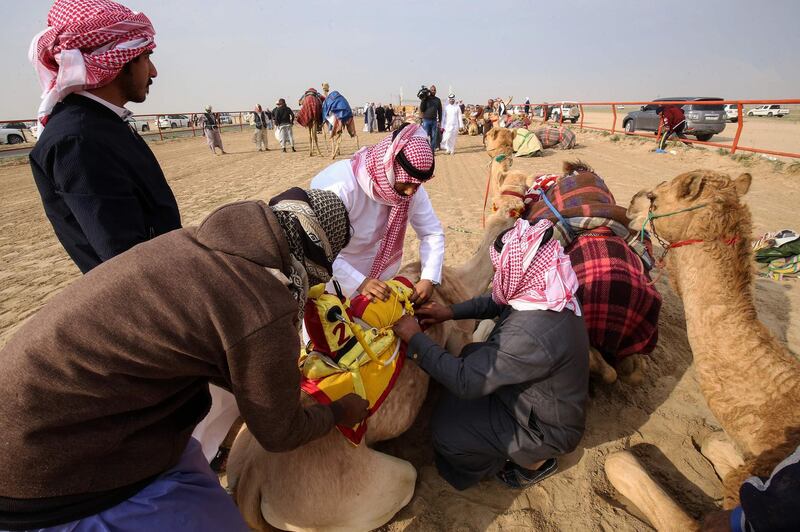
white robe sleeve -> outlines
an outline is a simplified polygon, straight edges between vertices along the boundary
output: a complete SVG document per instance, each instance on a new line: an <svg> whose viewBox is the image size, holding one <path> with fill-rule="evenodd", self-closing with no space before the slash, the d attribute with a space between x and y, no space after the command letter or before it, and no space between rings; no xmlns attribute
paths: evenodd
<svg viewBox="0 0 800 532"><path fill-rule="evenodd" d="M356 295L358 289L367 277L357 270L349 263L340 257L334 260L332 267L334 277L339 283L344 294L348 297L352 297Z"/></svg>
<svg viewBox="0 0 800 532"><path fill-rule="evenodd" d="M409 214L409 220L420 241L420 254L421 268L420 279L426 279L436 283L440 283L443 264L445 245L444 232L441 224L433 209L432 205L425 189L421 186L416 193L412 202Z"/></svg>

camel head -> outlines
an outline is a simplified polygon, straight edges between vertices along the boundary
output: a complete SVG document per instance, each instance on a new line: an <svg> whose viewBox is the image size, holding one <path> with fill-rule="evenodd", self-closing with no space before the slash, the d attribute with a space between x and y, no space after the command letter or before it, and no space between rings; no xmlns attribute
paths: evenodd
<svg viewBox="0 0 800 532"><path fill-rule="evenodd" d="M493 158L501 154L505 154L510 157L513 153L513 141L515 133L510 129L498 127L494 127L485 134L484 138L487 154Z"/></svg>
<svg viewBox="0 0 800 532"><path fill-rule="evenodd" d="M498 173L498 191L492 200L492 213L499 213L502 217L511 218L518 218L522 213L524 209L524 196L528 188L527 182L529 178L526 174L518 171Z"/></svg>
<svg viewBox="0 0 800 532"><path fill-rule="evenodd" d="M734 236L749 238L750 226L750 212L740 199L749 189L752 178L747 172L734 179L725 174L708 170L695 170L680 175L667 182L663 182L651 190L642 190L632 198L627 214L631 221L630 228L637 231L641 230L650 210L656 218L653 222L656 232L662 239L671 242L694 239L707 240L730 238Z"/></svg>

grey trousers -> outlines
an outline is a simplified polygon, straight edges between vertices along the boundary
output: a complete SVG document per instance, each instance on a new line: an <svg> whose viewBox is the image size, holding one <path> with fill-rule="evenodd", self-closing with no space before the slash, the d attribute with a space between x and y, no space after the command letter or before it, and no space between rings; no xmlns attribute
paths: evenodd
<svg viewBox="0 0 800 532"><path fill-rule="evenodd" d="M444 390L434 413L431 426L436 465L441 476L456 489L464 490L497 473L504 467L506 461L511 460L523 466L560 454L554 449L520 427L513 416L496 397L492 395L472 400L460 399Z"/></svg>

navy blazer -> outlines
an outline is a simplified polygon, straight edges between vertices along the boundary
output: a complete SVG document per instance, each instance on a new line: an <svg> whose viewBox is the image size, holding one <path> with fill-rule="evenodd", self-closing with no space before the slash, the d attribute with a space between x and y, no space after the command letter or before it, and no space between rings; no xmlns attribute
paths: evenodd
<svg viewBox="0 0 800 532"><path fill-rule="evenodd" d="M39 140L29 156L34 178L42 199L46 214L64 248L83 273L142 242L181 227L179 212L175 198L154 155L143 139L113 111L100 103L73 93L56 105Z"/></svg>

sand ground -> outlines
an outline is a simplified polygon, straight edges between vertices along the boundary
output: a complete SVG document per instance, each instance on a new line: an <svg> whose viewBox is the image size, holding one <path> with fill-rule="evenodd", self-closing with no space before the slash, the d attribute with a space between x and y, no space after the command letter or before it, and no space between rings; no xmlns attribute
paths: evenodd
<svg viewBox="0 0 800 532"><path fill-rule="evenodd" d="M650 530L648 524L618 501L601 468L606 454L629 446L692 514L699 515L715 507L721 498L721 485L709 463L696 451L701 440L718 426L699 392L686 335L682 305L664 277L656 284L664 297L658 345L649 362L646 381L638 387L592 382L587 430L580 449L561 461L559 474L527 490L515 493L490 480L462 493L452 489L435 473L423 426L381 447L413 462L420 472L416 493L411 503L384 529L392 531L569 530ZM544 157L516 160L515 168L530 171L558 171L564 159L582 158L604 176L620 204L626 204L635 192L692 169L706 167L733 174L749 171L755 176L747 201L753 213L756 234L784 228L800 229L797 207L800 196L798 176L776 172L772 164L757 161L748 168L711 150L676 148L677 155L658 155L649 151L654 145L629 139L612 142L599 134L587 133L578 135L579 147L572 152L548 151ZM283 154L275 150L274 136L269 139L272 152L254 153L249 133L226 133L223 138L230 155L213 157L202 139L183 139L154 144L153 148L175 193L185 225L196 224L218 205L245 199L265 199L291 186L304 186L330 160L308 156L304 130L295 129L299 152ZM0 344L4 344L23 321L80 274L56 240L44 213L27 164L0 167L3 194L0 198ZM481 238L480 215L488 161L478 137L459 137L455 156L437 156L437 176L426 186L447 235L446 260L453 265L466 259ZM760 318L795 353L800 353L800 288L796 283L757 279L755 291ZM408 261L417 257L416 241L409 237L406 248ZM361 133L361 143L376 143L382 137ZM352 153L355 143L345 138L343 153Z"/></svg>

